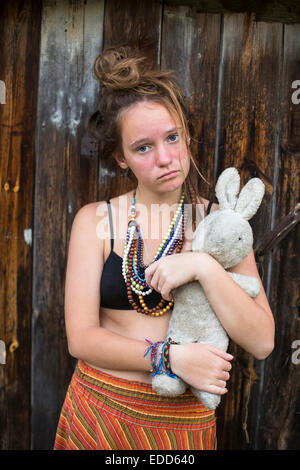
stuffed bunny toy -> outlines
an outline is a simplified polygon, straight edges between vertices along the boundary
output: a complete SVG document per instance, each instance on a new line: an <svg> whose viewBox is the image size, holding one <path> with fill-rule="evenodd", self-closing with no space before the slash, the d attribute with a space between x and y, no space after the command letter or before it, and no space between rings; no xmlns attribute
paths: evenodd
<svg viewBox="0 0 300 470"><path fill-rule="evenodd" d="M238 195L240 184L240 177L236 168L230 167L221 173L216 184L215 191L219 204L219 210L214 211L205 217L199 224L193 235L192 246L192 251L208 253L220 263L225 270L238 264L250 253L253 245L253 232L248 221L257 211L264 195L265 187L262 181L258 178L250 179ZM170 320L166 337L182 344L195 342L209 344L226 351L229 341L227 334L211 307L199 282L195 281L179 287L173 290L174 306ZM173 378L164 373L153 376L152 387L158 394L166 396L176 396L182 394L188 386L181 378ZM256 277L227 272L230 277L251 297L255 298L260 293L260 282ZM209 409L215 409L220 402L222 396L198 390L191 387L192 393Z"/></svg>

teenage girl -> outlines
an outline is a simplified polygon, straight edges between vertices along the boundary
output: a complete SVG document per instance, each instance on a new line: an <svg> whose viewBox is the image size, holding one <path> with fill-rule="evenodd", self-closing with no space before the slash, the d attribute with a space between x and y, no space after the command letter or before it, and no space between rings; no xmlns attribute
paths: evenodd
<svg viewBox="0 0 300 470"><path fill-rule="evenodd" d="M259 296L253 300L232 279L218 262L207 253L191 253L192 226L187 220L185 208L197 205L197 212L203 217L210 211L218 210L218 204L210 202L198 195L196 182L198 170L189 148L190 137L182 93L171 71L154 70L143 57L126 47L116 49L107 49L96 58L94 71L102 86L99 108L89 120L89 131L98 136L102 159L110 159L135 182L134 189L110 200L87 204L78 211L73 222L69 246L65 288L65 318L69 353L78 360L61 412L54 446L56 450L73 449L132 450L216 449L216 421L214 411L206 409L188 390L182 395L174 398L159 396L151 387L152 375L163 365L169 373L179 377L192 386L216 394L224 395L233 357L226 352L205 344L171 344L165 337L173 305L172 289L195 280L201 284L212 307L231 339L258 359L264 359L271 353L274 343L274 320L262 283ZM244 261L230 270L260 279L252 250Z"/></svg>

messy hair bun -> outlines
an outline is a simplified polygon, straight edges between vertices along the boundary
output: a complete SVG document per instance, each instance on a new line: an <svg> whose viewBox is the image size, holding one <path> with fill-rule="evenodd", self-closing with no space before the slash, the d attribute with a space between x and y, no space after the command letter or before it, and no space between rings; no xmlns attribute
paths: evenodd
<svg viewBox="0 0 300 470"><path fill-rule="evenodd" d="M105 92L112 92L126 90L131 90L143 94L156 94L165 91L169 91L175 86L178 97L182 102L183 97L179 86L174 82L174 73L171 69L163 71L155 68L148 58L144 56L138 55L135 50L127 46L123 46L118 49L112 48L106 49L106 51L98 56L94 65L94 72L95 76L100 82Z"/></svg>

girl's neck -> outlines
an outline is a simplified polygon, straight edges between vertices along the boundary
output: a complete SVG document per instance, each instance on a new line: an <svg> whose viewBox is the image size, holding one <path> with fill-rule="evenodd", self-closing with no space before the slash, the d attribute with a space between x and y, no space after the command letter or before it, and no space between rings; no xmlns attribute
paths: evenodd
<svg viewBox="0 0 300 470"><path fill-rule="evenodd" d="M138 185L136 189L136 203L145 205L149 210L152 204L167 204L171 206L178 203L182 192L182 186L173 191L161 193L155 193L150 191L146 188L142 188Z"/></svg>

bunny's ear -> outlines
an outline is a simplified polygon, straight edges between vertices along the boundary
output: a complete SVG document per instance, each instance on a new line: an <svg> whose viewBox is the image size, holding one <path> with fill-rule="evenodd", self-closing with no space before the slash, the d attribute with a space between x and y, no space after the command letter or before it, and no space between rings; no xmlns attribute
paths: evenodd
<svg viewBox="0 0 300 470"><path fill-rule="evenodd" d="M258 209L260 205L264 195L265 191L265 186L260 178L251 178L247 183L242 189L239 196L235 209L236 212L240 213L243 218L247 220L254 216Z"/></svg>
<svg viewBox="0 0 300 470"><path fill-rule="evenodd" d="M233 167L229 167L221 173L218 179L215 187L215 191L219 204L219 210L230 209L234 209L236 205L240 184L240 177L237 169Z"/></svg>

